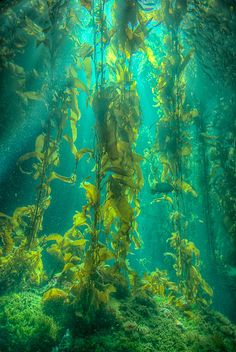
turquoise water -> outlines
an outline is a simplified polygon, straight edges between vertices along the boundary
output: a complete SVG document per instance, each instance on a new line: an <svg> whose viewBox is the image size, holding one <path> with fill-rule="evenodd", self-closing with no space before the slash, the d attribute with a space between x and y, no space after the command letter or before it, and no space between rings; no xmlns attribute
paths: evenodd
<svg viewBox="0 0 236 352"><path fill-rule="evenodd" d="M0 5L1 36L0 61L1 82L0 121L0 351L189 351L234 351L236 345L235 310L236 286L235 177L236 45L236 6L233 0L175 0L158 1L108 0L80 1L32 0L28 1L2 1Z"/></svg>

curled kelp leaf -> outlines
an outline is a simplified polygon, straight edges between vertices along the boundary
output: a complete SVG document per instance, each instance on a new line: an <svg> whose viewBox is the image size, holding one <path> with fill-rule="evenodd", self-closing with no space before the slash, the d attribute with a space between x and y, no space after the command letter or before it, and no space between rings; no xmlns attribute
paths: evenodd
<svg viewBox="0 0 236 352"><path fill-rule="evenodd" d="M23 162L28 160L34 158L38 159L41 163L44 157L44 154L40 152L35 151L33 152L29 152L25 154L18 159L17 163L19 166L21 172L25 174L32 174L32 171L25 171L22 167L21 165Z"/></svg>
<svg viewBox="0 0 236 352"><path fill-rule="evenodd" d="M48 181L49 184L52 180L57 179L58 179L63 182L72 184L76 182L76 174L73 173L70 177L68 177L60 175L57 173L53 171L50 175L47 181Z"/></svg>
<svg viewBox="0 0 236 352"><path fill-rule="evenodd" d="M99 194L97 189L96 186L90 183L86 182L82 182L80 186L81 187L85 189L86 193L86 197L89 202L90 205L95 205L97 203Z"/></svg>
<svg viewBox="0 0 236 352"><path fill-rule="evenodd" d="M84 155L88 153L90 156L93 155L93 150L88 148L83 148L79 150L78 151L74 143L72 138L70 136L66 135L63 136L63 137L69 144L71 151L74 156L77 162L78 161L84 156Z"/></svg>

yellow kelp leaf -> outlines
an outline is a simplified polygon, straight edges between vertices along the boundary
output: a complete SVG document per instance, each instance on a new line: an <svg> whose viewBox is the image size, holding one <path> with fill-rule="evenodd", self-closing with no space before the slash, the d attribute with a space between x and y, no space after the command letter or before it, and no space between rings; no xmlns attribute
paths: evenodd
<svg viewBox="0 0 236 352"><path fill-rule="evenodd" d="M31 282L35 282L38 286L44 278L45 276L43 268L43 265L41 253L40 249L39 251L35 250L37 251L32 251L28 253L29 258L32 263L34 263L34 266L32 274L30 277Z"/></svg>
<svg viewBox="0 0 236 352"><path fill-rule="evenodd" d="M71 241L70 245L75 246L84 246L86 244L87 240L83 238L82 238L78 240Z"/></svg>
<svg viewBox="0 0 236 352"><path fill-rule="evenodd" d="M202 277L201 274L197 268L193 265L191 267L191 275L198 281L202 288L208 295L212 297L213 295L213 291L212 289Z"/></svg>
<svg viewBox="0 0 236 352"><path fill-rule="evenodd" d="M42 298L44 302L46 301L59 300L63 300L67 298L67 293L64 291L60 289L56 288L51 288L51 289L44 293L43 298Z"/></svg>
<svg viewBox="0 0 236 352"><path fill-rule="evenodd" d="M94 49L91 45L87 43L84 43L80 46L79 51L79 55L83 58L81 59L85 59L87 57L91 57L93 53Z"/></svg>
<svg viewBox="0 0 236 352"><path fill-rule="evenodd" d="M82 225L86 224L86 215L84 213L80 212L76 212L76 213L73 217L73 225L78 227Z"/></svg>
<svg viewBox="0 0 236 352"><path fill-rule="evenodd" d="M12 232L11 227L9 229L7 228L3 230L0 232L0 236L2 243L3 253L4 255L8 255L12 250L14 245L14 242L11 235Z"/></svg>
<svg viewBox="0 0 236 352"><path fill-rule="evenodd" d="M42 154L44 153L34 152L29 152L25 154L18 159L18 164L20 161L20 163L24 161L28 160L32 158L36 158L40 161L42 161L44 155Z"/></svg>
<svg viewBox="0 0 236 352"><path fill-rule="evenodd" d="M75 89L72 89L70 92L70 107L71 109L78 117L79 119L81 115L78 104L77 94Z"/></svg>
<svg viewBox="0 0 236 352"><path fill-rule="evenodd" d="M116 174L123 176L132 176L134 172L132 169L128 169L120 166L120 160L116 160L112 161L112 164L105 162L103 167L102 168L101 172L103 173L110 172L114 172Z"/></svg>
<svg viewBox="0 0 236 352"><path fill-rule="evenodd" d="M135 249L140 249L141 248L141 244L138 238L135 238L137 237L133 235L132 238L133 243L134 241Z"/></svg>
<svg viewBox="0 0 236 352"><path fill-rule="evenodd" d="M12 219L24 216L25 215L29 215L32 210L33 210L32 206L26 206L24 207L19 207L14 210L13 214Z"/></svg>
<svg viewBox="0 0 236 352"><path fill-rule="evenodd" d="M75 158L76 158L77 154L77 152L78 152L76 147L74 143L73 142L72 138L70 136L66 135L64 135L63 138L69 143L70 149Z"/></svg>
<svg viewBox="0 0 236 352"><path fill-rule="evenodd" d="M75 118L70 117L70 123L72 135L72 142L74 143L76 141L77 137L77 124L76 126L78 119L79 121L80 116L78 115L74 115L77 117Z"/></svg>
<svg viewBox="0 0 236 352"><path fill-rule="evenodd" d="M51 245L48 249L47 247L47 252L51 255L57 257L60 261L64 261L63 258L63 256L60 249L57 244L55 244Z"/></svg>
<svg viewBox="0 0 236 352"><path fill-rule="evenodd" d="M110 250L105 247L101 247L103 248L100 248L98 253L100 261L104 261L113 259L114 257L114 253Z"/></svg>
<svg viewBox="0 0 236 352"><path fill-rule="evenodd" d="M4 213L0 212L0 217L2 217L6 218L10 220L12 218Z"/></svg>
<svg viewBox="0 0 236 352"><path fill-rule="evenodd" d="M76 174L73 174L69 177L64 176L60 175L53 171L52 173L51 171L51 174L48 179L48 183L55 179L58 179L63 182L67 183L71 183L71 184L76 182Z"/></svg>
<svg viewBox="0 0 236 352"><path fill-rule="evenodd" d="M55 233L56 234L52 234L46 237L45 240L48 241L56 241L59 245L63 240L63 236L59 234Z"/></svg>
<svg viewBox="0 0 236 352"><path fill-rule="evenodd" d="M78 151L71 137L67 135L64 135L63 138L68 142L72 153L77 161L78 161L87 153L91 155L93 154L93 150L88 148L83 148Z"/></svg>
<svg viewBox="0 0 236 352"><path fill-rule="evenodd" d="M112 285L107 285L105 289L106 290L101 291L97 289L96 290L95 288L97 297L97 301L98 305L100 303L107 304L109 300L109 297L111 293L116 292L116 288Z"/></svg>
<svg viewBox="0 0 236 352"><path fill-rule="evenodd" d="M133 178L124 176L117 174L113 174L112 177L112 179L120 181L119 182L119 183L130 187L132 189L136 190L137 188L137 184ZM127 172L128 174L128 171Z"/></svg>
<svg viewBox="0 0 236 352"><path fill-rule="evenodd" d="M133 209L129 203L124 194L123 196L118 199L117 199L116 203L117 207L118 210L122 221L123 221L128 224L129 223L133 220Z"/></svg>
<svg viewBox="0 0 236 352"><path fill-rule="evenodd" d="M115 54L114 50L110 44L107 50L107 54L106 59L109 65L110 64L114 64L116 62L117 58L116 54Z"/></svg>
<svg viewBox="0 0 236 352"><path fill-rule="evenodd" d="M91 155L93 154L93 150L88 148L84 148L80 149L78 152L77 150L76 156L76 160L79 160L87 153Z"/></svg>
<svg viewBox="0 0 236 352"><path fill-rule="evenodd" d="M193 109L193 110L181 114L181 120L185 121L186 122L192 122L199 114L198 110L197 109Z"/></svg>
<svg viewBox="0 0 236 352"><path fill-rule="evenodd" d="M187 156L191 155L192 151L192 146L189 144L185 144L181 147L180 152L181 156Z"/></svg>
<svg viewBox="0 0 236 352"><path fill-rule="evenodd" d="M193 254L197 257L201 256L200 255L200 252L197 248L193 242L189 241L186 243L186 247L187 251L188 251Z"/></svg>
<svg viewBox="0 0 236 352"><path fill-rule="evenodd" d="M68 263L66 263L63 268L62 273L66 272L74 268L75 268L75 264L74 264L70 262Z"/></svg>
<svg viewBox="0 0 236 352"><path fill-rule="evenodd" d="M181 214L181 213L177 211L173 211L172 214L171 212L169 217L171 221L176 222L180 219L182 215Z"/></svg>
<svg viewBox="0 0 236 352"><path fill-rule="evenodd" d="M83 6L90 12L92 8L92 0L81 0L81 5Z"/></svg>
<svg viewBox="0 0 236 352"><path fill-rule="evenodd" d="M136 217L138 217L141 211L140 202L141 201L137 198L135 198L134 201L135 209L136 213Z"/></svg>
<svg viewBox="0 0 236 352"><path fill-rule="evenodd" d="M76 68L73 66L71 66L69 72L69 77L71 77L76 78L77 76L77 70L78 72L77 68Z"/></svg>
<svg viewBox="0 0 236 352"><path fill-rule="evenodd" d="M92 72L92 61L91 57L86 57L84 60L84 68L86 76L87 85L89 88L91 84Z"/></svg>
<svg viewBox="0 0 236 352"><path fill-rule="evenodd" d="M70 261L73 256L73 254L71 253L66 253L63 257L63 258L65 262Z"/></svg>
<svg viewBox="0 0 236 352"><path fill-rule="evenodd" d="M166 195L161 196L163 197L155 198L151 203L151 204L156 203L154 202L158 203L164 200L165 200L172 205L173 205L173 201L172 198Z"/></svg>
<svg viewBox="0 0 236 352"><path fill-rule="evenodd" d="M37 158L41 163L42 161L44 156L43 153L35 152L29 152L25 154L18 159L17 163L19 166L20 171L25 174L32 174L32 171L27 171L22 168L21 163L32 158Z"/></svg>
<svg viewBox="0 0 236 352"><path fill-rule="evenodd" d="M193 55L194 51L195 50L191 50L186 56L182 58L182 60L179 70L179 72L182 72L188 64Z"/></svg>
<svg viewBox="0 0 236 352"><path fill-rule="evenodd" d="M214 135L210 135L206 133L200 133L200 135L206 139L212 140L216 140L220 137Z"/></svg>
<svg viewBox="0 0 236 352"><path fill-rule="evenodd" d="M87 93L88 92L88 88L87 87L79 78L73 77L74 78L70 78L69 83L71 86L71 87L79 89Z"/></svg>
<svg viewBox="0 0 236 352"><path fill-rule="evenodd" d="M36 139L35 144L35 152L40 153L43 151L45 136L44 134L40 134Z"/></svg>
<svg viewBox="0 0 236 352"><path fill-rule="evenodd" d="M23 76L25 75L25 71L24 68L11 62L8 62L7 65L8 69L13 73L19 76Z"/></svg>
<svg viewBox="0 0 236 352"><path fill-rule="evenodd" d="M81 260L81 258L77 256L73 256L70 258L70 262L77 262Z"/></svg>
<svg viewBox="0 0 236 352"><path fill-rule="evenodd" d="M97 204L96 203L98 199L98 191L96 187L92 184L87 182L82 182L80 186L86 190L86 197L91 205Z"/></svg>
<svg viewBox="0 0 236 352"><path fill-rule="evenodd" d="M30 17L25 17L25 25L27 25L23 28L26 33L31 36L37 36L44 37L43 29L29 18Z"/></svg>
<svg viewBox="0 0 236 352"><path fill-rule="evenodd" d="M119 213L116 208L114 200L110 198L106 200L104 205L103 208L103 222L105 230L106 235L107 234L110 232L110 228L115 218L119 217Z"/></svg>
<svg viewBox="0 0 236 352"><path fill-rule="evenodd" d="M166 252L165 251L164 256L169 256L172 257L176 262L178 260L177 256L173 253L169 252Z"/></svg>
<svg viewBox="0 0 236 352"><path fill-rule="evenodd" d="M184 181L182 181L178 179L175 183L177 188L180 188L178 189L185 191L183 192L192 194L193 197L197 197L198 195L196 191L195 191L191 185Z"/></svg>
<svg viewBox="0 0 236 352"><path fill-rule="evenodd" d="M42 94L38 92L34 91L25 91L27 92L16 91L17 94L23 98L31 100L42 100L43 98Z"/></svg>
<svg viewBox="0 0 236 352"><path fill-rule="evenodd" d="M136 162L135 168L136 176L136 180L137 188L140 189L142 188L144 184L144 180L142 171L141 166L137 163Z"/></svg>
<svg viewBox="0 0 236 352"><path fill-rule="evenodd" d="M165 200L171 204L173 205L173 201L171 197L166 195L164 195L163 198Z"/></svg>
<svg viewBox="0 0 236 352"><path fill-rule="evenodd" d="M169 171L170 171L170 167L169 165L165 163L164 165L163 163L163 170L161 176L161 182L165 182L166 177Z"/></svg>
<svg viewBox="0 0 236 352"><path fill-rule="evenodd" d="M158 68L158 64L155 56L153 50L149 47L146 46L145 49L146 54L149 62L151 63L154 68Z"/></svg>
<svg viewBox="0 0 236 352"><path fill-rule="evenodd" d="M206 281L202 278L201 285L203 290L211 297L213 296L213 290Z"/></svg>

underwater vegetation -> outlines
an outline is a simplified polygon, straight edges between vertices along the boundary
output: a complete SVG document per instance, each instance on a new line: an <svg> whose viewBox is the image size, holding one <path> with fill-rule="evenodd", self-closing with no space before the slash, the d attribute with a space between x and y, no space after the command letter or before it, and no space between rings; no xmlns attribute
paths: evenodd
<svg viewBox="0 0 236 352"><path fill-rule="evenodd" d="M235 307L236 299L236 158L235 151L236 121L236 4L230 0L158 0L154 1L130 0L48 0L6 1L0 3L1 34L0 61L1 83L0 160L0 351L98 352L185 351L236 351Z"/></svg>

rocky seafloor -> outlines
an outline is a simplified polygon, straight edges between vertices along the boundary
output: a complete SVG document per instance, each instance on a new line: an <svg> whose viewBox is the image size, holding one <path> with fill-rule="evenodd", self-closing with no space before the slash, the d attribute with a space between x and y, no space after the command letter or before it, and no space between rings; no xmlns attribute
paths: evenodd
<svg viewBox="0 0 236 352"><path fill-rule="evenodd" d="M12 293L0 298L0 352L7 352L42 352L70 352L152 352L156 351L163 352L182 352L187 351L200 352L236 352L236 327L224 316L208 307L202 308L197 307L177 308L165 299L160 297L153 298L145 294L130 295L123 299L113 298L109 305L99 310L88 320L82 314L77 314L75 309L60 300L44 303L40 295L34 292L27 291L19 293Z"/></svg>

